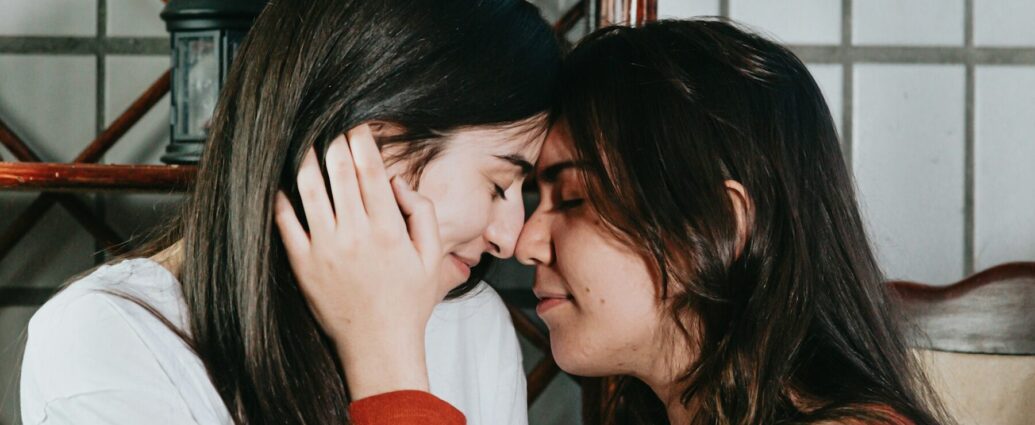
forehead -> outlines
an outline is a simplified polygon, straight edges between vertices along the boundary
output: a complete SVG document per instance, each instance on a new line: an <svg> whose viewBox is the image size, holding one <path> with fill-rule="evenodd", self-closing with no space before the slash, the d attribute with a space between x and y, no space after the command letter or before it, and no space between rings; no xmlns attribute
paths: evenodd
<svg viewBox="0 0 1035 425"><path fill-rule="evenodd" d="M486 126L466 127L455 130L448 134L450 150L493 155L500 155L517 154L533 162L538 158L546 132L546 125L545 116L540 114L531 118L513 123Z"/></svg>
<svg viewBox="0 0 1035 425"><path fill-rule="evenodd" d="M541 171L544 168L561 161L569 160L573 158L572 143L568 127L564 121L560 121L553 125L547 135L543 145L541 154L536 164L537 171Z"/></svg>

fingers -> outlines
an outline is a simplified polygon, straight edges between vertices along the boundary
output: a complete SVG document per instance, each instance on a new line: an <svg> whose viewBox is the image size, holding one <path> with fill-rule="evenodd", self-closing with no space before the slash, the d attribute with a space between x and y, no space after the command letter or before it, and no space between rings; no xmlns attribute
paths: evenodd
<svg viewBox="0 0 1035 425"><path fill-rule="evenodd" d="M350 227L365 225L366 214L360 192L352 153L345 135L340 135L330 145L326 154L325 161L331 189L332 199L338 225Z"/></svg>
<svg viewBox="0 0 1035 425"><path fill-rule="evenodd" d="M383 229L397 229L402 230L404 223L390 185L388 179L381 156L368 125L360 125L348 131L348 138L354 161L359 190L362 195L363 203L367 216L371 223L379 223Z"/></svg>
<svg viewBox="0 0 1035 425"><path fill-rule="evenodd" d="M437 218L432 202L411 189L403 178L394 178L391 183L394 190L395 197L407 225L410 238L419 255L426 266L435 265L440 261L440 254L441 246L439 238Z"/></svg>
<svg viewBox="0 0 1035 425"><path fill-rule="evenodd" d="M291 204L284 192L278 191L275 198L274 209L274 218L281 235L287 254L290 263L294 265L299 266L303 264L300 260L308 255L310 244L309 238L300 222Z"/></svg>
<svg viewBox="0 0 1035 425"><path fill-rule="evenodd" d="M322 173L314 149L310 148L307 152L298 173L297 180L298 189L311 235L326 235L333 231L336 223L330 201L328 197Z"/></svg>

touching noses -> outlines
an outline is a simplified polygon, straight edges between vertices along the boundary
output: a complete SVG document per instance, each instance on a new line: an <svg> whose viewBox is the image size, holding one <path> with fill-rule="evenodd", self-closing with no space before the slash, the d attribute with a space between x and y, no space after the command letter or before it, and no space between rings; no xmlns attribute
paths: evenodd
<svg viewBox="0 0 1035 425"><path fill-rule="evenodd" d="M549 228L549 217L537 208L524 226L517 241L516 252L517 259L522 263L529 266L544 264L550 264L552 260L552 253Z"/></svg>
<svg viewBox="0 0 1035 425"><path fill-rule="evenodd" d="M486 228L484 236L489 245L489 253L498 258L505 259L513 256L519 235L522 230L524 219L524 205L519 191L513 198L509 199L497 208L492 217L489 224Z"/></svg>

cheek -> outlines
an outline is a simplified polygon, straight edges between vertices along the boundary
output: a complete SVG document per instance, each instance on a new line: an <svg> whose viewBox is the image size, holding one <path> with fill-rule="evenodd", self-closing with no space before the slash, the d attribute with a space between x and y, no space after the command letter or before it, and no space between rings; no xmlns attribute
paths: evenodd
<svg viewBox="0 0 1035 425"><path fill-rule="evenodd" d="M560 367L567 372L583 376L603 376L623 374L636 374L652 358L655 330L659 325L657 312L653 309L650 298L625 297L620 299L610 299L607 305L601 304L591 308L580 305L570 320L550 325L552 350L555 359Z"/></svg>
<svg viewBox="0 0 1035 425"><path fill-rule="evenodd" d="M559 365L567 372L582 375L597 376L632 373L651 357L650 350L662 317L660 307L657 303L650 275L638 256L596 234L579 234L578 229L568 229L568 237L555 238L557 269L567 283L576 301L573 307L549 322L554 355Z"/></svg>
<svg viewBox="0 0 1035 425"><path fill-rule="evenodd" d="M419 193L432 201L435 206L436 214L439 225L439 234L444 248L448 251L480 236L486 228L491 204L491 200L485 189L481 190L469 183L444 181L432 178L427 180L422 180Z"/></svg>

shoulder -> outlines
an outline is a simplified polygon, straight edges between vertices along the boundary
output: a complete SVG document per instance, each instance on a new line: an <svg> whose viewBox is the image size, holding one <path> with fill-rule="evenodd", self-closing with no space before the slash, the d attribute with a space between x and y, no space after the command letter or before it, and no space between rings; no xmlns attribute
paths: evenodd
<svg viewBox="0 0 1035 425"><path fill-rule="evenodd" d="M458 331L478 335L479 339L490 339L494 336L507 338L516 337L508 308L502 299L494 289L483 281L470 292L458 298L444 301L436 307L429 321L429 332L442 328L448 328Z"/></svg>
<svg viewBox="0 0 1035 425"><path fill-rule="evenodd" d="M107 318L111 315L141 308L135 300L152 307L169 320L179 324L182 312L180 306L182 299L179 284L169 272L155 262L145 259L131 259L103 266L69 284L37 310L30 322L30 331L56 327L93 324L93 319Z"/></svg>
<svg viewBox="0 0 1035 425"><path fill-rule="evenodd" d="M22 366L23 382L39 384L37 390L51 396L62 397L88 390L100 383L112 384L121 375L135 374L154 369L156 365L151 347L147 342L152 328L157 332L162 332L160 320L148 318L149 313L135 303L115 294L121 293L138 299L166 313L175 313L175 303L171 309L167 283L153 281L155 270L150 270L146 264L124 262L111 266L105 266L74 282L42 306L30 320Z"/></svg>

